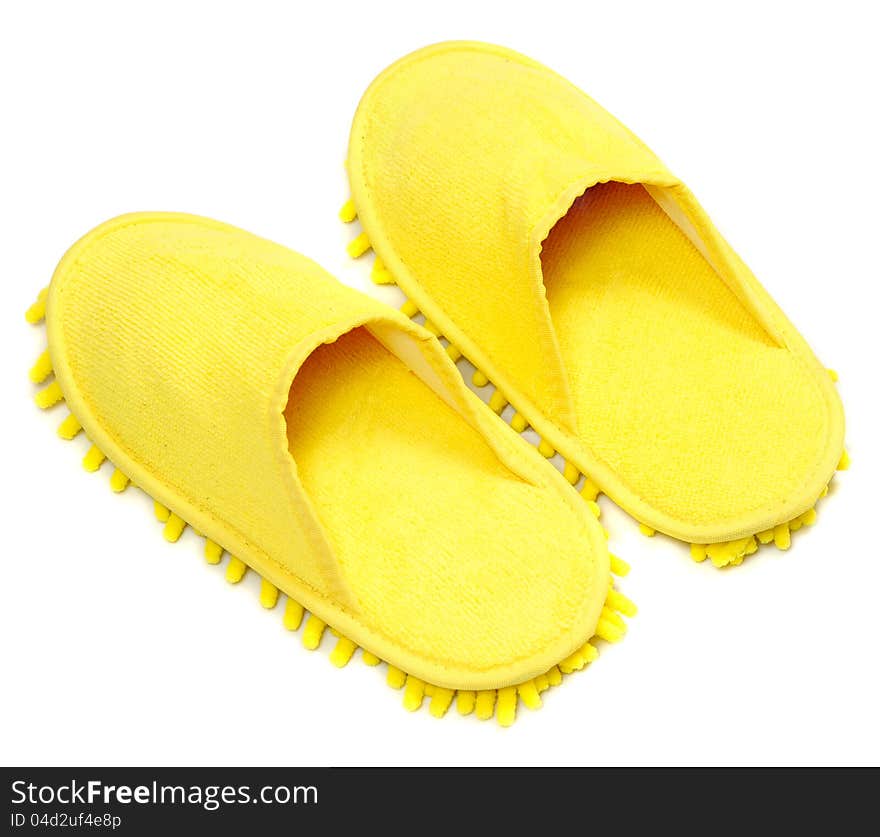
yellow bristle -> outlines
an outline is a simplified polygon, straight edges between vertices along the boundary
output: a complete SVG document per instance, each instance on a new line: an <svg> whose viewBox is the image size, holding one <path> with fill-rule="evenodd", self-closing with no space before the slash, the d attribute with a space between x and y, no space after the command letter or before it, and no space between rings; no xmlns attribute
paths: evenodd
<svg viewBox="0 0 880 837"><path fill-rule="evenodd" d="M508 402L502 393L496 389L492 394L489 401L489 406L496 414L500 414L507 405Z"/></svg>
<svg viewBox="0 0 880 837"><path fill-rule="evenodd" d="M455 692L451 689L439 687L434 687L429 708L430 715L441 719L447 712L452 702Z"/></svg>
<svg viewBox="0 0 880 837"><path fill-rule="evenodd" d="M73 414L69 414L58 427L57 434L62 438L66 440L71 440L77 436L82 429L80 422Z"/></svg>
<svg viewBox="0 0 880 837"><path fill-rule="evenodd" d="M773 539L777 548L781 550L786 550L791 546L790 530L787 523L777 525L774 529Z"/></svg>
<svg viewBox="0 0 880 837"><path fill-rule="evenodd" d="M116 468L111 476L110 482L111 488L115 493L120 493L126 489L130 483L130 480L123 472Z"/></svg>
<svg viewBox="0 0 880 837"><path fill-rule="evenodd" d="M457 692L456 703L456 707L459 714L464 715L469 715L474 711L476 699L476 692L467 690L461 690Z"/></svg>
<svg viewBox="0 0 880 837"><path fill-rule="evenodd" d="M351 258L358 258L372 248L368 237L365 232L361 232L356 238L349 242L346 249Z"/></svg>
<svg viewBox="0 0 880 837"><path fill-rule="evenodd" d="M600 493L597 485L590 478L586 478L581 489L581 495L586 499L595 501Z"/></svg>
<svg viewBox="0 0 880 837"><path fill-rule="evenodd" d="M179 540L186 526L185 520L172 513L167 520L163 531L163 535L166 541L173 543Z"/></svg>
<svg viewBox="0 0 880 837"><path fill-rule="evenodd" d="M231 556L227 565L225 576L226 581L233 584L239 583L244 577L247 571L247 565L237 557Z"/></svg>
<svg viewBox="0 0 880 837"><path fill-rule="evenodd" d="M167 521L170 515L169 509L157 501L154 501L154 515L159 522L163 522Z"/></svg>
<svg viewBox="0 0 880 837"><path fill-rule="evenodd" d="M626 630L614 624L606 619L600 617L596 630L596 635L600 638L608 642L613 643L618 641L623 638Z"/></svg>
<svg viewBox="0 0 880 837"><path fill-rule="evenodd" d="M26 321L31 324L36 324L44 319L46 310L46 302L48 289L44 289L39 292L37 299L27 310L25 314Z"/></svg>
<svg viewBox="0 0 880 837"><path fill-rule="evenodd" d="M392 275L387 269L384 264L378 256L376 256L371 269L371 279L374 284L394 284L394 279Z"/></svg>
<svg viewBox="0 0 880 837"><path fill-rule="evenodd" d="M29 371L29 377L32 382L36 384L41 384L52 374L53 370L52 362L48 350L45 350L38 358Z"/></svg>
<svg viewBox="0 0 880 837"><path fill-rule="evenodd" d="M405 683L403 702L404 707L409 711L415 711L420 708L425 694L425 682L411 675L407 675Z"/></svg>
<svg viewBox="0 0 880 837"><path fill-rule="evenodd" d="M341 668L348 664L357 648L357 644L346 637L342 636L338 640L336 645L330 655L331 662L337 667Z"/></svg>
<svg viewBox="0 0 880 837"><path fill-rule="evenodd" d="M339 212L339 218L344 223L350 223L357 219L357 212L353 200L349 199L342 207Z"/></svg>
<svg viewBox="0 0 880 837"><path fill-rule="evenodd" d="M503 727L508 727L515 721L518 698L516 687L505 687L498 690L496 714L498 723Z"/></svg>
<svg viewBox="0 0 880 837"><path fill-rule="evenodd" d="M43 389L37 392L34 397L35 402L40 409L49 409L64 400L64 397L57 379Z"/></svg>
<svg viewBox="0 0 880 837"><path fill-rule="evenodd" d="M476 369L472 376L472 381L473 385L479 388L485 387L489 384L489 380L487 376L480 370Z"/></svg>
<svg viewBox="0 0 880 837"><path fill-rule="evenodd" d="M626 624L621 615L614 610L607 606L603 606L600 618L605 620L614 625L622 630L626 630Z"/></svg>
<svg viewBox="0 0 880 837"><path fill-rule="evenodd" d="M326 625L323 621L312 613L307 617L301 641L304 647L310 650L316 650L321 642Z"/></svg>
<svg viewBox="0 0 880 837"><path fill-rule="evenodd" d="M262 578L259 599L261 606L266 609L271 609L275 607L277 603L279 595L279 591L277 587L265 578Z"/></svg>
<svg viewBox="0 0 880 837"><path fill-rule="evenodd" d="M555 454L555 450L549 442L542 438L538 446L538 451L546 458L552 458Z"/></svg>
<svg viewBox="0 0 880 837"><path fill-rule="evenodd" d="M764 544L768 544L773 540L774 536L774 529L770 529L765 531L757 533L756 537L760 543Z"/></svg>
<svg viewBox="0 0 880 837"><path fill-rule="evenodd" d="M512 428L517 432L520 433L524 432L528 427L528 423L524 417L517 411L513 416L510 423Z"/></svg>
<svg viewBox="0 0 880 837"><path fill-rule="evenodd" d="M286 603L282 621L285 628L290 631L297 631L301 625L304 614L304 608L296 601L288 597Z"/></svg>
<svg viewBox="0 0 880 837"><path fill-rule="evenodd" d="M520 698L525 706L530 709L536 710L542 707L542 701L535 680L531 680L520 684L517 688Z"/></svg>
<svg viewBox="0 0 880 837"><path fill-rule="evenodd" d="M214 565L220 563L224 550L220 545L209 539L205 539L204 553L207 563Z"/></svg>
<svg viewBox="0 0 880 837"><path fill-rule="evenodd" d="M613 588L609 590L606 598L606 602L609 607L629 617L634 617L637 613L637 608L635 604L625 596Z"/></svg>
<svg viewBox="0 0 880 837"><path fill-rule="evenodd" d="M82 463L84 469L90 472L94 472L98 470L105 460L106 458L102 451L95 445L92 445L83 458Z"/></svg>
<svg viewBox="0 0 880 837"><path fill-rule="evenodd" d="M630 565L622 559L615 555L611 554L610 557L610 562L611 572L615 575L622 577L626 576L630 571Z"/></svg>
<svg viewBox="0 0 880 837"><path fill-rule="evenodd" d="M492 690L482 690L477 692L475 706L476 717L481 720L488 720L493 716L496 699L496 692L493 688Z"/></svg>

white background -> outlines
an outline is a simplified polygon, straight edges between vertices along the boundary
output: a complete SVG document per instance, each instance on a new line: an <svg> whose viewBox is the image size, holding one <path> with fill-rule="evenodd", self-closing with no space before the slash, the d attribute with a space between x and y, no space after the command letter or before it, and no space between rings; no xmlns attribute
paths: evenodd
<svg viewBox="0 0 880 837"><path fill-rule="evenodd" d="M0 18L0 318L3 400L0 757L6 764L456 764L876 763L880 760L878 463L878 125L876 19L868 2L805 3L439 3L196 3L5 3ZM26 372L45 340L21 315L71 242L116 213L171 209L217 217L303 251L348 283L396 302L396 290L369 286L367 262L349 263L343 249L352 233L335 220L346 190L342 166L351 116L365 86L385 65L417 47L453 37L494 41L525 52L568 76L637 132L689 185L827 364L840 370L853 468L837 478L815 529L799 532L789 554L767 549L730 573L692 563L683 547L659 536L649 541L603 499L613 548L634 566L621 588L642 608L623 644L605 649L601 660L548 695L540 713L526 712L509 731L452 713L444 720L405 712L379 670L354 663L338 672L322 651L308 654L281 626L280 613L259 608L255 578L235 588L201 558L201 542L188 532L176 546L166 544L143 494L112 495L107 470L89 475L78 466L86 442L64 443L54 433L60 417L36 410Z"/></svg>

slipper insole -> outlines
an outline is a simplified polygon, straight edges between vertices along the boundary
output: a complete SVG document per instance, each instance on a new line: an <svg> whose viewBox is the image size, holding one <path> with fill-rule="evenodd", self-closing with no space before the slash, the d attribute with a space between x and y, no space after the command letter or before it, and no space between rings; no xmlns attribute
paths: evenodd
<svg viewBox="0 0 880 837"><path fill-rule="evenodd" d="M818 457L826 439L825 412L813 375L793 353L777 345L687 238L641 186L610 182L589 188L554 227L543 244L542 265L549 305L572 390L579 435L642 499L677 518L693 523L716 522L776 502L802 478L804 457Z"/></svg>
<svg viewBox="0 0 880 837"><path fill-rule="evenodd" d="M485 660L521 656L559 634L559 623L583 608L584 585L571 583L573 574L581 577L585 563L582 523L552 492L531 486L508 470L475 430L362 326L315 350L295 377L285 414L289 446L301 478L361 607L394 635L416 647L427 626L450 625L432 650L439 658L460 659L462 643L479 646L487 636Z"/></svg>

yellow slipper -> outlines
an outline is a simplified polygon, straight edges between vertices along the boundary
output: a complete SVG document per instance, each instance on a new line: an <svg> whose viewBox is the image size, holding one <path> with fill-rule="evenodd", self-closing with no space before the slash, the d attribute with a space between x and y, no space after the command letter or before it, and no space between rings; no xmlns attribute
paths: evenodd
<svg viewBox="0 0 880 837"><path fill-rule="evenodd" d="M405 707L415 710L429 694L431 713L443 716L456 695L458 710L511 724L519 700L536 708L541 690L595 659L594 639L619 640L634 607L611 587L610 573L623 574L627 566L608 554L604 531L591 510L574 498L560 475L479 404L433 336L396 311L337 283L312 261L270 242L214 221L184 215L138 214L113 219L82 238L62 259L46 292L28 312L29 321L47 323L48 349L31 371L40 408L65 402L70 411L58 431L67 440L83 431L92 444L82 464L93 472L109 459L114 491L133 483L154 498L166 539L176 542L188 524L205 538L205 557L214 564L228 552L227 578L235 583L250 567L262 577L261 604L273 608L285 594L284 626L296 631L308 611L302 638L306 648L317 648L327 626L338 638L330 660L344 666L360 646L367 664L388 661L388 683L404 690Z"/></svg>
<svg viewBox="0 0 880 837"><path fill-rule="evenodd" d="M404 312L425 315L427 327L447 339L453 359L462 354L476 366L475 383L496 386L490 405L499 413L510 403L515 430L535 429L545 456L562 455L572 484L585 474L583 493L592 500L601 490L641 522L646 535L658 530L691 544L693 557L722 566L739 563L762 542L788 548L791 530L815 521L814 505L838 467L845 467L843 411L828 371L720 234L687 188L634 135L574 86L538 63L504 48L456 41L421 49L387 68L367 89L353 120L347 164L352 197L340 213L344 221L359 219L363 230L348 246L352 256L375 249L374 280L397 283L408 297Z"/></svg>

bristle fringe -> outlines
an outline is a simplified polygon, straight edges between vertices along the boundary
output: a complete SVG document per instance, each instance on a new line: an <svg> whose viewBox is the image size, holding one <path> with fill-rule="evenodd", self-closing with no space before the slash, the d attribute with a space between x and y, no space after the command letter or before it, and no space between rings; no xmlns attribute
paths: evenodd
<svg viewBox="0 0 880 837"><path fill-rule="evenodd" d="M446 716L453 703L460 715L475 714L481 721L494 717L501 726L508 726L514 722L520 702L531 710L542 706L542 693L552 686L561 685L564 676L582 669L597 658L598 651L593 643L596 638L617 641L625 634L626 626L622 616L632 616L637 611L631 601L610 587L594 638L544 673L525 682L487 690L456 690L426 682L389 664L386 677L389 687L403 690L403 704L409 711L417 711L424 703L427 696L430 715L439 718ZM318 649L328 625L288 595L281 622L286 630L296 632L302 628L301 639L306 649ZM188 525L185 519L154 498L154 515L163 526L163 535L170 543L179 540ZM358 650L359 644L333 629L337 642L328 657L337 668L346 666ZM259 601L264 608L271 609L277 605L281 592L269 579L261 578ZM249 566L231 554L225 570L226 581L237 585L245 576ZM207 564L220 565L224 554L224 546L197 532L204 540L204 555ZM37 403L44 408L64 400L59 385L54 381L36 396ZM48 353L43 353L30 372L34 382L42 382L53 373ZM71 412L58 427L58 434L65 439L72 439L83 430L79 421ZM83 459L84 468L97 471L108 457L93 443ZM130 483L129 476L115 467L109 482L114 491L123 491ZM28 313L29 321L38 322L45 314L45 291ZM622 577L629 571L628 565L619 558L611 556L611 572ZM361 649L363 662L370 667L383 663L380 657L366 649ZM565 476L570 482L575 483L581 475L567 462ZM494 396L499 413L508 403L497 390ZM409 301L403 308L410 317L418 311ZM356 217L353 206L347 206L340 215ZM447 351L454 360L458 351L451 343ZM479 373L475 373L474 384L483 385Z"/></svg>
<svg viewBox="0 0 880 837"><path fill-rule="evenodd" d="M738 540L708 544L690 544L691 557L696 562L703 562L708 558L716 568L739 566L749 556L757 552L760 546L774 544L780 551L787 551L791 546L793 533L804 527L813 526L817 521L817 511L815 505L802 514L786 522L779 524L772 528ZM821 492L817 502L828 494L827 484Z"/></svg>

